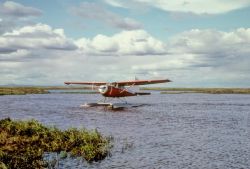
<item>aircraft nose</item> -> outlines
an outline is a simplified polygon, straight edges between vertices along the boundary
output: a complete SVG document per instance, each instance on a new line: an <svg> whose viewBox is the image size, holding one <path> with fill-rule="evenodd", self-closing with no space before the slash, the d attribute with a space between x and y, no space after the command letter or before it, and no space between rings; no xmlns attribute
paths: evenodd
<svg viewBox="0 0 250 169"><path fill-rule="evenodd" d="M99 92L101 93L105 93L107 90L107 86L105 85L106 86L103 85L99 87Z"/></svg>

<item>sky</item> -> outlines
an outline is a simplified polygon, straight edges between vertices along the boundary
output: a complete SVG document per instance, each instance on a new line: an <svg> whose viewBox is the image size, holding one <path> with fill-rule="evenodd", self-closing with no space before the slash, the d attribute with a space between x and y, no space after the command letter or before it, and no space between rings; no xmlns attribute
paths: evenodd
<svg viewBox="0 0 250 169"><path fill-rule="evenodd" d="M131 80L136 77L140 79L155 79L168 78L174 82L163 85L169 87L250 87L250 0L212 0L208 1L200 0L70 0L20 0L10 1L0 0L0 85L63 85L63 81L105 81L109 82Z"/></svg>

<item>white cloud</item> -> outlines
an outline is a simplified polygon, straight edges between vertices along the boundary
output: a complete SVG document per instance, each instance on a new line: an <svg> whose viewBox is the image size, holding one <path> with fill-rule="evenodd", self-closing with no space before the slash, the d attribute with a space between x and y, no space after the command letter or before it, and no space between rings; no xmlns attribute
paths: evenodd
<svg viewBox="0 0 250 169"><path fill-rule="evenodd" d="M24 61L24 60L28 55L29 57L30 51L24 49L20 49L18 50L17 50L14 52L4 54L0 54L0 61L7 61L20 62Z"/></svg>
<svg viewBox="0 0 250 169"><path fill-rule="evenodd" d="M240 28L230 32L226 32L208 29L206 30L195 29L184 32L170 39L165 43L153 37L144 30L124 31L110 36L102 35L98 35L90 39L84 37L78 40L72 40L66 37L62 29L52 29L50 26L41 24L31 26L23 27L7 33L0 36L0 68L1 84L17 83L20 84L62 84L66 80L88 80L92 81L97 80L103 81L110 80L110 81L132 79L134 75L145 78L152 78L157 76L169 78L175 82L167 85L187 87L194 86L208 86L212 87L221 86L245 87L249 85L250 81L249 75L250 71L250 28ZM76 45L75 50L58 50L53 46L67 46L68 43Z"/></svg>
<svg viewBox="0 0 250 169"><path fill-rule="evenodd" d="M204 86L215 87L219 86L238 87L247 87L250 81L249 75L250 69L249 67L250 63L250 37L250 29L240 28L230 32L226 32L208 29L204 30L196 29L184 32L168 40L166 44L154 38L146 32L142 30L134 31L126 31L110 36L98 35L92 39L82 38L76 42L83 56L89 56L79 60L83 61L79 63L85 67L82 71L86 70L91 76L92 80L98 79L105 80L109 79L116 80L122 80L131 78L136 74L145 78L160 77L167 77L173 80L172 86L183 86L187 87L196 86ZM77 74L81 75L75 71L74 76L72 73L72 79L77 80ZM81 72L80 65L76 70ZM89 78L86 74L82 79ZM104 56L106 57L97 57L94 55ZM88 66L94 64L94 68ZM140 56L147 54L149 56ZM74 60L71 64L74 65ZM118 57L111 57L113 56L120 56ZM151 50L155 50L153 53ZM152 38L153 40L148 40ZM155 43L150 43L152 41Z"/></svg>
<svg viewBox="0 0 250 169"><path fill-rule="evenodd" d="M66 39L65 34L64 36L63 30L59 29L55 29L53 30L50 26L43 24L37 24L35 25L27 26L14 30L11 32L4 33L0 38L0 45L3 49L3 47L13 49L35 49L35 48L39 49L44 48L48 49L67 50L72 50L76 49L76 47L73 42L69 39Z"/></svg>
<svg viewBox="0 0 250 169"><path fill-rule="evenodd" d="M38 17L42 15L42 11L36 8L25 6L16 2L10 1L6 1L4 2L0 2L0 34L11 30L16 28L19 26L30 24L30 20L36 17Z"/></svg>
<svg viewBox="0 0 250 169"><path fill-rule="evenodd" d="M104 0L105 2L115 7L123 7L123 5L121 1L117 0Z"/></svg>
<svg viewBox="0 0 250 169"><path fill-rule="evenodd" d="M90 42L90 46L96 50L100 52L117 52L119 48L119 46L115 40L110 37L109 37L102 35L98 35L93 38L92 42Z"/></svg>
<svg viewBox="0 0 250 169"><path fill-rule="evenodd" d="M146 32L147 31L141 30L137 30L135 31L123 31L110 37L103 35L98 35L96 36L92 39L87 39L83 38L78 40L76 43L81 50L87 54L119 56L120 55L159 55L166 54L166 47L164 43L159 40L156 39Z"/></svg>
<svg viewBox="0 0 250 169"><path fill-rule="evenodd" d="M72 7L70 11L74 14L83 18L88 19L97 20L106 24L113 27L125 30L132 30L141 29L142 27L142 25L134 19L126 17L123 17L117 14L107 10L102 6L98 4L94 3L84 2L79 5L81 6L73 7Z"/></svg>
<svg viewBox="0 0 250 169"><path fill-rule="evenodd" d="M200 0L183 0L179 1L169 0L168 1L164 0L133 0L125 1L125 2L121 0L106 0L104 1L111 5L117 7L122 7L126 8L129 7L130 9L133 3L137 5L139 4L146 7L147 6L161 9L170 12L185 12L197 14L217 14L224 13L250 6L250 1L248 0L236 0L238 1L232 0L212 0L208 1Z"/></svg>
<svg viewBox="0 0 250 169"><path fill-rule="evenodd" d="M171 40L171 44L172 48L171 51L174 52L188 53L205 55L213 58L217 56L218 55L221 57L228 57L242 53L249 52L250 38L250 28L240 28L236 30L231 32L225 32L213 30L204 30L194 29L180 34Z"/></svg>
<svg viewBox="0 0 250 169"><path fill-rule="evenodd" d="M249 74L250 72L250 28L240 28L230 32L226 32L213 30L202 30L196 29L184 32L168 40L167 47L168 54L161 56L153 56L157 59L147 59L139 63L141 64L132 64L132 68L135 72L149 74L153 75L154 71L160 75L168 74L178 87L183 85L190 86L194 85L199 86L207 86L214 87L218 86L241 87L245 87L249 86L250 80Z"/></svg>
<svg viewBox="0 0 250 169"><path fill-rule="evenodd" d="M26 6L22 6L24 5L11 1L7 1L1 4L0 5L0 14L10 17L10 16L19 18L22 17L39 16L42 14L42 11L38 9L32 7Z"/></svg>
<svg viewBox="0 0 250 169"><path fill-rule="evenodd" d="M74 41L66 37L62 29L53 29L49 26L44 24L37 24L35 25L25 26L21 28L0 35L0 68L1 84L40 84L53 83L53 78L56 79L62 76L63 68L66 64L62 61L64 57L67 57L68 55L73 56L74 53L70 51L77 50L77 46L74 43Z"/></svg>

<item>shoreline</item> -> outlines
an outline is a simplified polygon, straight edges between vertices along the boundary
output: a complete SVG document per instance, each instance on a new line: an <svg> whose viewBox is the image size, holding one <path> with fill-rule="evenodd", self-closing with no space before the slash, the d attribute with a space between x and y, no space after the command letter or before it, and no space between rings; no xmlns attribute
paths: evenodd
<svg viewBox="0 0 250 169"><path fill-rule="evenodd" d="M19 86L15 87L0 87L0 96L7 95L15 95L36 94L47 94L51 93L50 90L63 90L59 92L57 93L64 94L97 94L98 92L89 87L60 87L56 86L52 87L41 87L43 86L37 87L32 87ZM250 94L250 88L178 88L158 87L143 87L139 89L142 90L160 91L161 94L174 94L193 93L197 93L216 94ZM83 91L78 91L81 90Z"/></svg>

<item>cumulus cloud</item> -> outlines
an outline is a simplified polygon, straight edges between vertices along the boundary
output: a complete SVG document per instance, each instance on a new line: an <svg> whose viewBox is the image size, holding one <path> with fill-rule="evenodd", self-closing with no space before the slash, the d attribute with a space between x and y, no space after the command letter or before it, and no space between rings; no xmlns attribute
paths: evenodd
<svg viewBox="0 0 250 169"><path fill-rule="evenodd" d="M51 79L55 79L62 76L63 68L66 64L63 58L69 56L67 55L73 56L74 52L77 48L73 41L65 36L63 29L54 29L49 26L45 24L37 24L35 25L25 26L6 33L0 35L0 68L1 84L45 84L51 83Z"/></svg>
<svg viewBox="0 0 250 169"><path fill-rule="evenodd" d="M0 47L1 45L0 51L8 51L22 49L39 49L44 48L48 49L65 50L73 50L77 49L72 40L66 38L62 29L53 29L49 26L44 24L35 24L37 25L25 26L24 27L11 31L13 32L7 32L0 36Z"/></svg>
<svg viewBox="0 0 250 169"><path fill-rule="evenodd" d="M173 85L180 86L207 86L213 87L218 86L231 86L246 87L250 80L248 75L250 71L249 64L250 66L250 37L250 29L244 28L240 28L233 31L226 32L209 29L204 30L196 29L184 32L170 39L168 39L166 43L154 38L146 32L142 30L132 31L124 31L112 36L98 35L92 39L83 38L75 41L79 48L79 52L84 56L90 56L82 60L81 64L87 65L95 65L93 76L98 79L103 79L100 75L105 74L106 79L122 80L127 79L135 74L138 74L148 78L156 77L168 77L174 81ZM78 80L76 75L72 75L75 79L73 80ZM95 57L97 55L106 57ZM120 56L118 57L111 57L113 56ZM94 68L90 68L89 71Z"/></svg>
<svg viewBox="0 0 250 169"><path fill-rule="evenodd" d="M92 19L97 20L106 24L113 27L125 30L134 30L142 28L142 25L134 19L126 17L123 17L119 15L107 10L103 7L98 4L94 3L86 2L84 2L79 5L81 6L73 7L72 7L70 11L74 14L83 18L88 19Z"/></svg>
<svg viewBox="0 0 250 169"><path fill-rule="evenodd" d="M15 62L20 62L27 61L26 58L30 55L30 51L23 49L19 49L19 50L8 52L10 53L3 53L1 54L0 52L0 61Z"/></svg>
<svg viewBox="0 0 250 169"><path fill-rule="evenodd" d="M94 39L89 39L83 38L78 40L76 43L80 49L84 52L88 54L101 55L109 55L113 56L126 55L159 55L166 54L167 52L165 44L159 40L156 39L146 32L147 31L141 30L138 30L134 31L123 31L114 35L109 37L104 35L98 35L93 38Z"/></svg>
<svg viewBox="0 0 250 169"><path fill-rule="evenodd" d="M1 84L17 83L18 84L61 84L66 80L99 80L101 81L112 80L110 81L131 79L135 75L142 75L143 78L166 77L174 81L173 86L212 86L210 87L222 86L247 87L250 82L249 74L250 70L250 28L241 28L228 32L206 29L207 30L195 29L181 33L168 40L164 43L143 30L124 31L110 36L100 34L90 39L84 37L77 40L70 39L65 36L62 29L52 29L49 25L39 24L20 28L10 32L5 33L0 36L0 66ZM59 50L54 46L61 46L64 50Z"/></svg>
<svg viewBox="0 0 250 169"><path fill-rule="evenodd" d="M165 49L164 43L154 38L145 31L141 30L133 31L123 31L112 36L98 35L91 39L83 38L75 41L71 40L65 36L62 29L53 29L49 26L44 24L37 24L35 25L27 26L5 33L0 36L0 44L2 52L0 54L1 68L0 73L2 78L1 83L6 84L12 83L23 84L33 83L46 84L60 84L67 80L77 80L81 79L90 80L104 80L111 79L116 80L118 79L123 80L127 78L127 72L130 71L132 65L141 61L144 57L140 55L147 55L152 56L157 55L161 55L166 52ZM67 42L76 46L75 50L58 50L53 46L67 46ZM89 74L94 74L90 78ZM37 74L36 78L32 77ZM117 77L118 73L121 76Z"/></svg>
<svg viewBox="0 0 250 169"><path fill-rule="evenodd" d="M54 29L50 26L45 24L34 24L32 21L33 18L38 17L42 15L42 11L38 9L10 1L6 1L0 4L0 73L1 79L0 84L53 84L53 79L55 79L55 83L61 84L61 79L58 83L56 79L58 79L63 76L65 77L67 73L63 73L65 64L63 58L68 56L74 56L72 51L78 50L72 39L66 37L63 29Z"/></svg>
<svg viewBox="0 0 250 169"><path fill-rule="evenodd" d="M199 14L217 14L224 13L250 6L250 4L249 0L236 0L238 1L232 0L212 0L208 1L198 0L184 0L178 1L170 0L172 1L156 0L130 0L125 2L121 0L106 0L104 1L111 5L117 7L122 7L126 8L131 7L133 3L137 5L140 4L141 6L145 6L157 8L165 11L172 12L181 12Z"/></svg>
<svg viewBox="0 0 250 169"><path fill-rule="evenodd" d="M195 29L185 32L184 32L172 39L171 44L171 51L177 53L188 53L193 54L193 60L198 59L204 59L204 63L209 64L209 63L217 65L219 61L226 62L225 58L230 60L234 59L238 59L241 57L246 57L250 52L250 29L240 28L236 30L231 32L225 32L213 30L203 30Z"/></svg>
<svg viewBox="0 0 250 169"><path fill-rule="evenodd" d="M230 32L226 32L208 29L204 30L195 29L181 33L168 41L168 50L169 54L162 57L156 61L133 66L132 69L139 72L157 72L161 74L168 73L173 75L173 79L176 83L190 85L190 84L203 85L205 81L207 86L228 86L229 84L233 84L237 86L242 86L246 87L249 86L250 79L248 75L250 71L250 28L240 28Z"/></svg>

